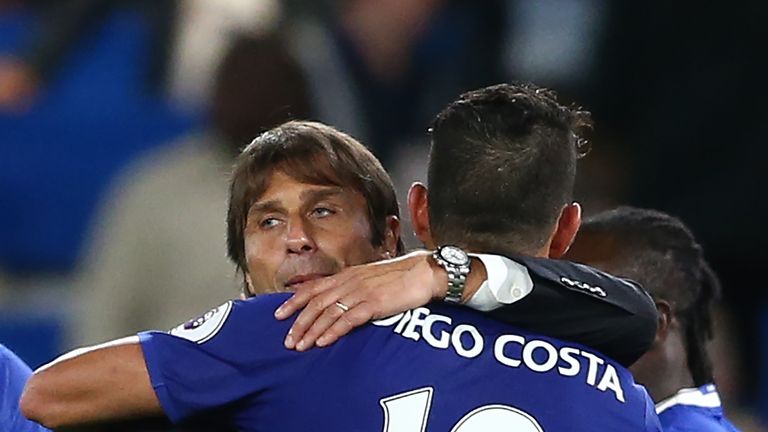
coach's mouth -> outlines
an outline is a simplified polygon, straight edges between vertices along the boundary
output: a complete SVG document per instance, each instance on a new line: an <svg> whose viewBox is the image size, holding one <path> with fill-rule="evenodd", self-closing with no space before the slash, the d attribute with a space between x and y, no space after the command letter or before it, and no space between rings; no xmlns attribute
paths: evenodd
<svg viewBox="0 0 768 432"><path fill-rule="evenodd" d="M284 285L285 288L289 289L296 285L306 282L314 280L328 276L331 274L323 273L312 273L308 274L298 275L293 277L287 281Z"/></svg>

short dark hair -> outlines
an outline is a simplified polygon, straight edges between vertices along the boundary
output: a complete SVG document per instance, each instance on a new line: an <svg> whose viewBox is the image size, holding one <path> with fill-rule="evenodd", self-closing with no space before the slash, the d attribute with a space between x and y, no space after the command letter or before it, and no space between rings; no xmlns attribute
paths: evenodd
<svg viewBox="0 0 768 432"><path fill-rule="evenodd" d="M244 232L250 207L267 190L271 174L278 170L299 181L312 184L348 187L360 192L366 201L368 217L372 232L372 243L376 246L383 244L387 215L399 216L399 209L393 184L391 179L375 156L362 144L350 136L331 127L317 122L299 121L290 121L263 133L246 146L236 160L231 179L227 227L227 240L228 256L243 273L247 273L244 242ZM400 241L397 246L397 252L402 254L404 247Z"/></svg>
<svg viewBox="0 0 768 432"><path fill-rule="evenodd" d="M712 308L721 295L721 286L718 278L705 259L702 248L686 225L679 219L659 211L629 207L620 207L588 218L582 225L579 235L589 238L597 237L607 240L609 244L604 244L609 251L597 260L606 262L608 271L638 281L656 300L665 300L671 304L673 314L683 325L689 368L696 385L700 386L712 381L712 364L706 349L707 343L713 338L713 323Z"/></svg>
<svg viewBox="0 0 768 432"><path fill-rule="evenodd" d="M435 241L440 244L451 243L476 248L495 249L506 246L518 251L526 251L543 246L564 205L572 199L577 159L586 153L586 141L581 136L582 131L592 127L589 112L561 105L552 91L529 84L499 84L463 94L437 115L431 126L431 148L428 172L430 221Z"/></svg>

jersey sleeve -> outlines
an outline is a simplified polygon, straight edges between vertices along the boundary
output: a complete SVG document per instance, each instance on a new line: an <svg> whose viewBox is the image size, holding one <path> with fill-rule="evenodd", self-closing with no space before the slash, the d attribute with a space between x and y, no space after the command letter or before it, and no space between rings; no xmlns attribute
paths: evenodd
<svg viewBox="0 0 768 432"><path fill-rule="evenodd" d="M506 275L499 279L504 281L501 287L496 287L493 293L486 289L484 303L496 302L495 307L477 306L477 300L468 302L468 306L481 310L487 310L487 315L525 329L552 337L577 342L595 349L627 366L635 362L650 346L654 338L657 324L657 312L653 300L637 283L611 275L588 266L566 261L518 256L509 256Z"/></svg>
<svg viewBox="0 0 768 432"><path fill-rule="evenodd" d="M22 415L19 405L19 401L25 385L32 372L28 366L12 352L0 344L0 432L31 432L48 431L38 424L27 419Z"/></svg>
<svg viewBox="0 0 768 432"><path fill-rule="evenodd" d="M168 418L175 423L216 408L220 408L256 395L273 384L289 371L285 367L288 358L295 357L297 353L282 348L282 341L290 326L290 322L274 320L273 312L287 297L283 295L269 295L243 301L230 301L167 332L144 332L139 334L141 346L153 388Z"/></svg>

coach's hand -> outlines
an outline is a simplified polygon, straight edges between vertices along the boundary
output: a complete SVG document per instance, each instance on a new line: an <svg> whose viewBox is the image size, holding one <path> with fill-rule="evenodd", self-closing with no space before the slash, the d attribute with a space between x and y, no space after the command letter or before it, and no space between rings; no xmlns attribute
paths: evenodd
<svg viewBox="0 0 768 432"><path fill-rule="evenodd" d="M304 308L296 319L285 340L285 347L304 351L314 346L327 346L355 328L372 320L384 318L425 304L434 299L443 299L447 290L447 273L435 263L429 251L417 251L398 258L368 264L349 267L332 276L297 285L295 294L275 311L276 319L286 319L300 309Z"/></svg>

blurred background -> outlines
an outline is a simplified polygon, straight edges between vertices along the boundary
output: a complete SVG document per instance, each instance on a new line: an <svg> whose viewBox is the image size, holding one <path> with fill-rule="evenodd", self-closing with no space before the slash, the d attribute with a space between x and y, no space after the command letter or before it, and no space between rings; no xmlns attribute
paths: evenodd
<svg viewBox="0 0 768 432"><path fill-rule="evenodd" d="M402 198L410 182L425 179L426 129L432 117L462 91L504 81L527 80L556 89L563 100L591 109L595 122L592 153L581 161L577 195L587 214L624 204L660 209L682 218L694 230L725 286L715 351L718 383L731 417L746 430L759 430L768 417L768 311L763 276L765 232L760 221L766 213L765 179L757 174L768 160L768 106L766 102L768 3L754 0L725 5L681 2L607 2L596 0L122 0L0 0L0 340L35 367L74 346L98 342L148 328L168 328L238 294L240 281L225 257L224 221L227 195L227 170L237 150L262 131L292 117L315 119L337 126L370 146L394 177Z"/></svg>

